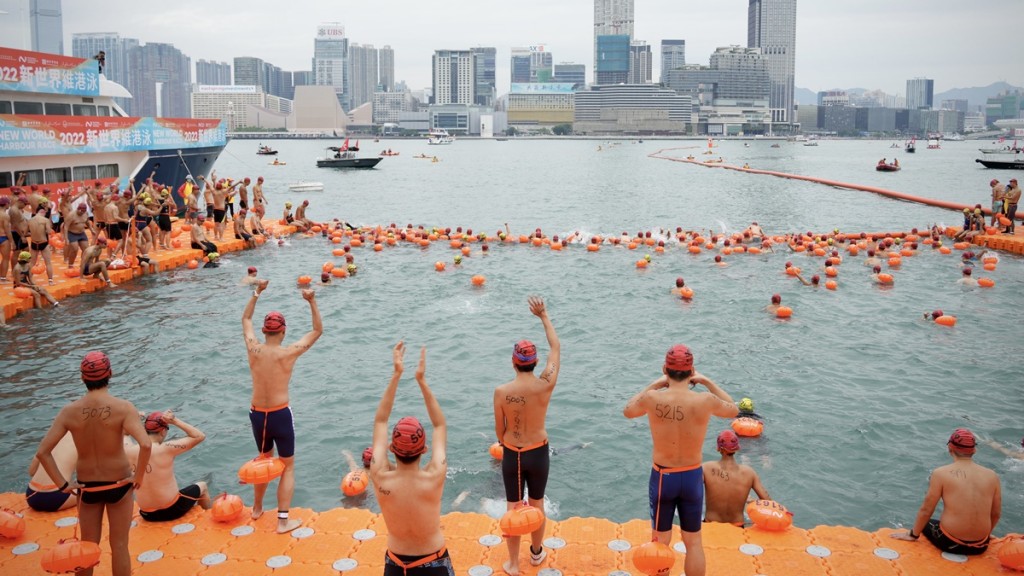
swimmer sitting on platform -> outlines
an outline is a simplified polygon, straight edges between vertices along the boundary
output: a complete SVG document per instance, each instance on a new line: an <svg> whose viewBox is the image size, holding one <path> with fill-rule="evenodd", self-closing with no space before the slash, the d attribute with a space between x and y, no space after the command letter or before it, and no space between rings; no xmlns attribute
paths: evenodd
<svg viewBox="0 0 1024 576"><path fill-rule="evenodd" d="M33 457L29 469L31 479L26 490L26 501L33 510L44 512L54 512L72 507L77 504L77 496L65 491L58 490L59 486L55 483L41 466L38 458ZM61 473L65 478L70 478L75 470L77 461L77 451L71 433L67 432L60 440L53 449L52 454Z"/></svg>
<svg viewBox="0 0 1024 576"><path fill-rule="evenodd" d="M718 434L717 449L721 456L719 462L710 462L702 464L706 506L704 522L721 522L740 527L744 526L744 507L749 500L749 494L752 489L759 499L770 500L769 494L763 486L757 473L749 466L737 463L734 455L740 448L739 437L731 430L725 430Z"/></svg>
<svg viewBox="0 0 1024 576"><path fill-rule="evenodd" d="M164 412L153 412L146 417L145 428L152 444L147 483L136 491L135 497L140 509L140 516L145 520L153 522L169 521L179 519L197 503L205 510L212 507L206 482L200 481L179 490L174 471L174 462L176 457L190 450L205 440L205 434L174 415L172 410ZM165 442L171 424L186 432L187 437ZM133 466L137 464L139 453L139 445L131 444L124 449Z"/></svg>

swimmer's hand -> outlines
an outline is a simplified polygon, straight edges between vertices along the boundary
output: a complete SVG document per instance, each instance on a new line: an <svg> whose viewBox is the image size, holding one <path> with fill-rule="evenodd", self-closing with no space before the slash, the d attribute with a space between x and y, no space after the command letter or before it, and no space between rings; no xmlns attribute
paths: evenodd
<svg viewBox="0 0 1024 576"><path fill-rule="evenodd" d="M257 286L257 292L260 293L266 289L269 283L269 280L263 279L262 279L258 281Z"/></svg>
<svg viewBox="0 0 1024 576"><path fill-rule="evenodd" d="M917 541L918 538L910 536L910 531L905 532L897 532L890 534L891 538L899 540L912 542Z"/></svg>
<svg viewBox="0 0 1024 576"><path fill-rule="evenodd" d="M710 381L708 378L696 371L694 371L690 379L689 383L691 387L698 384L702 385L706 387Z"/></svg>
<svg viewBox="0 0 1024 576"><path fill-rule="evenodd" d="M306 300L310 302L314 301L315 295L315 291L311 289L303 289L302 292L302 297Z"/></svg>
<svg viewBox="0 0 1024 576"><path fill-rule="evenodd" d="M544 301L541 297L536 296L532 296L528 298L530 310L535 316L542 317L546 314L546 309Z"/></svg>
<svg viewBox="0 0 1024 576"><path fill-rule="evenodd" d="M393 355L394 371L397 373L402 373L404 369L404 356L405 348L404 341L399 341L393 349Z"/></svg>
<svg viewBox="0 0 1024 576"><path fill-rule="evenodd" d="M69 480L67 485L62 491L63 493L72 494L79 494L79 490L85 486L75 480Z"/></svg>
<svg viewBox="0 0 1024 576"><path fill-rule="evenodd" d="M421 348L420 358L415 374L416 381L421 383L424 381L426 368L425 364L426 362L426 348L425 346Z"/></svg>

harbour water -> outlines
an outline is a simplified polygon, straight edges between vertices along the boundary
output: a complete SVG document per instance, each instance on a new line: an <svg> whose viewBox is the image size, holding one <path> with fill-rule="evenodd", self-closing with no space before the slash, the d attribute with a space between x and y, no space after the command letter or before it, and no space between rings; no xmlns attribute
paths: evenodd
<svg viewBox="0 0 1024 576"><path fill-rule="evenodd" d="M409 413L427 419L412 376L419 347L428 347L427 376L448 418L450 470L443 511L503 509L500 470L486 452L495 437L490 392L513 375L509 358L514 341L530 337L546 357L543 330L526 306L527 295L543 295L562 342L564 362L547 421L554 455L547 493L554 517L599 516L618 521L646 517L650 440L647 422L622 417L625 400L660 374L664 351L682 341L694 350L697 367L737 399L750 396L768 423L763 437L742 441L741 460L757 468L772 496L793 510L796 525L841 524L869 530L911 522L925 492L929 470L948 461L944 443L953 427L967 426L1005 445L1017 445L1024 433L1016 408L1024 401L1019 373L1024 276L1021 257L1001 255L993 290L961 289L958 258L927 250L905 261L891 290L873 286L859 256L845 258L835 292L804 287L781 272L786 260L820 274L821 260L787 252L730 256L728 268L715 267L710 252L696 256L672 247L641 272L633 264L646 253L607 246L597 253L497 244L453 266L454 251L439 242L430 247L354 248L359 274L317 290L326 334L298 363L291 386L298 438L296 505L321 510L337 506L377 508L371 495L346 500L337 488L346 467L340 451L360 452L370 441L374 411L391 371L391 346L403 338L410 349L392 420ZM885 141L822 141L818 147L763 141L721 143L707 156L705 141L596 142L592 141L459 141L449 147L397 140L361 144L368 154L387 148L401 152L372 170L343 171L314 168L323 141L274 141L284 166L269 166L252 141L232 141L216 166L220 176L264 176L274 216L286 201L310 200L310 217L371 225L391 223L466 228L493 234L507 223L513 233L608 234L674 227L733 232L756 220L771 234L798 231L885 231L959 222L953 212L843 189L648 158L652 152L670 147L678 157L723 158L729 163L869 184L934 198L986 203L989 178L1009 179L1011 172L985 170L973 162L979 143L956 142L908 156ZM207 441L176 464L182 484L210 473L214 491L238 493L251 503L251 490L237 485L236 470L255 452L247 415L250 384L239 319L250 292L238 285L248 265L272 282L257 306L257 318L274 308L285 312L291 342L309 328L308 308L295 287L297 275L317 275L335 247L322 239L294 237L285 244L229 255L220 268L151 275L112 290L67 300L59 311L36 311L17 317L0 335L0 431L9 444L0 458L0 491L23 491L29 459L57 409L82 392L77 363L87 350L104 349L115 363L112 390L145 411L169 409L207 433ZM975 460L1001 472L1004 513L996 534L1024 530L1024 466L982 445ZM778 321L761 310L776 291L795 312L792 321ZM921 321L922 312L939 308L959 318L953 329ZM697 292L692 304L671 298L667 292L679 275ZM301 179L322 181L325 192L288 193L287 184ZM881 157L899 157L903 171L879 174L873 167ZM728 422L718 420L709 429L704 458L717 458L711 440ZM470 286L473 274L487 276L484 288ZM448 262L447 272L433 271L437 260ZM423 152L440 160L412 158Z"/></svg>

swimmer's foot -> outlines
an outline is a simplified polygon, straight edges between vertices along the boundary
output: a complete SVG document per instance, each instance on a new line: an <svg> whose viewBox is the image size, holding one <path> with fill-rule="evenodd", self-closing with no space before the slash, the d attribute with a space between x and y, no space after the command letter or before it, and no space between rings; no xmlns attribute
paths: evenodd
<svg viewBox="0 0 1024 576"><path fill-rule="evenodd" d="M251 517L254 521L258 519L263 515L264 511L261 507L253 506L251 513Z"/></svg>
<svg viewBox="0 0 1024 576"><path fill-rule="evenodd" d="M510 576L518 576L519 572L518 568L514 568L510 567L510 561L505 561L502 566L503 571Z"/></svg>
<svg viewBox="0 0 1024 576"><path fill-rule="evenodd" d="M543 562L546 557L547 551L541 546L539 553L534 553L532 545L530 548L530 555L531 553L530 564L533 566L538 566Z"/></svg>
<svg viewBox="0 0 1024 576"><path fill-rule="evenodd" d="M302 519L290 519L282 523L279 521L277 529L277 534L284 534L292 531L299 527L302 523Z"/></svg>

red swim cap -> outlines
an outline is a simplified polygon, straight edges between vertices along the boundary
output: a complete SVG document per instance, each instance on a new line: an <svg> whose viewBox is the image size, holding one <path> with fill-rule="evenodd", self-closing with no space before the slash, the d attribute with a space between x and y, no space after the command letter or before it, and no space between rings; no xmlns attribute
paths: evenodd
<svg viewBox="0 0 1024 576"><path fill-rule="evenodd" d="M518 366L522 366L531 364L537 362L537 353L536 346L528 340L522 340L515 344L513 354L513 363Z"/></svg>
<svg viewBox="0 0 1024 576"><path fill-rule="evenodd" d="M688 347L681 344L677 344L670 348L667 353L665 359L665 366L668 370L679 371L688 371L693 369L693 357L692 353Z"/></svg>
<svg viewBox="0 0 1024 576"><path fill-rule="evenodd" d="M722 431L717 438L717 444L718 450L729 453L736 453L740 448L739 439L735 432L728 429Z"/></svg>
<svg viewBox="0 0 1024 576"><path fill-rule="evenodd" d="M265 316L262 331L266 334L276 333L284 331L286 327L285 318L280 312L272 311Z"/></svg>
<svg viewBox="0 0 1024 576"><path fill-rule="evenodd" d="M423 454L426 450L425 439L425 432L421 424L415 417L408 416L400 419L393 429L392 436L391 451L398 456L409 458L415 457Z"/></svg>
<svg viewBox="0 0 1024 576"><path fill-rule="evenodd" d="M148 433L157 433L164 430L168 430L169 427L163 419L163 412L153 412L146 416L145 428Z"/></svg>
<svg viewBox="0 0 1024 576"><path fill-rule="evenodd" d="M88 383L97 383L112 376L112 372L110 360L105 353L98 351L93 351L86 354L81 363L81 374L83 382Z"/></svg>
<svg viewBox="0 0 1024 576"><path fill-rule="evenodd" d="M771 298L771 302L774 304L780 304L781 302L781 295L776 293L777 294L773 294Z"/></svg>
<svg viewBox="0 0 1024 576"><path fill-rule="evenodd" d="M257 273L257 268L253 266L249 266L247 271L248 271L249 274L253 274Z"/></svg>
<svg viewBox="0 0 1024 576"><path fill-rule="evenodd" d="M976 449L976 440L974 435L969 429L963 428L957 428L951 435L946 445L951 445L958 449L958 451L967 454L974 454Z"/></svg>
<svg viewBox="0 0 1024 576"><path fill-rule="evenodd" d="M373 454L373 450L372 447L367 447L362 453L362 462L364 466L368 468L370 465Z"/></svg>

